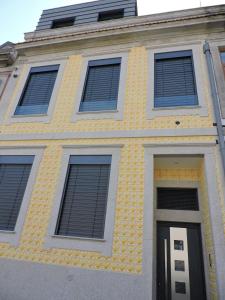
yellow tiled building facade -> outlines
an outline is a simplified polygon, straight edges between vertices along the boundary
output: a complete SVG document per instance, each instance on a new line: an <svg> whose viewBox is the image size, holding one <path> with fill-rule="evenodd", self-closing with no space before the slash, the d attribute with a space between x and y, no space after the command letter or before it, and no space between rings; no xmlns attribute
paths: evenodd
<svg viewBox="0 0 225 300"><path fill-rule="evenodd" d="M28 149L40 149L40 158L26 210L22 219L22 225L17 245L0 241L1 266L0 271L0 299L137 299L144 300L157 298L156 269L157 246L156 223L161 222L201 223L206 299L224 299L225 292L224 273L224 258L219 257L223 249L225 216L224 197L224 181L220 155L215 128L210 88L205 57L202 49L204 40L220 36L219 9L217 7L217 16L213 19L214 8L211 12L212 18L217 27L203 27L211 16L204 16L204 9L197 9L189 12L189 19L184 16L182 12L169 16L163 14L159 16L158 25L150 16L140 17L139 25L131 20L121 22L118 30L116 21L106 22L91 31L77 32L74 26L74 32L55 32L53 36L46 31L46 36L28 37L25 42L16 45L18 57L12 66L1 68L4 73L7 69L12 73L1 100L0 127L0 150L6 153L8 149L14 151ZM49 230L63 165L64 149L106 149L111 147L119 148L120 156L118 170L117 188L114 199L115 209L114 219L111 225L113 236L110 255L105 255L99 251L50 247L45 245ZM202 107L194 108L187 108L167 110L165 115L157 115L158 111L153 109L151 118L148 104L151 100L150 83L154 73L150 56L153 49L159 49L163 52L192 49L194 47L199 59L195 66L202 77L197 87L203 100ZM121 119L108 118L100 115L93 118L73 120L85 60L92 57L118 54L125 53L127 58ZM31 66L42 66L43 62L50 65L63 62L62 78L58 83L56 100L48 121L28 120L20 121L18 116L14 117L12 113ZM166 186L185 187L195 186L198 190L200 211L191 213L177 213L165 216L157 210L155 189L158 183ZM172 17L170 32L166 30L168 17ZM16 273L19 281L13 284ZM170 298L173 299L194 299L190 298ZM193 23L190 28L190 18ZM201 108L206 110L201 114Z"/></svg>

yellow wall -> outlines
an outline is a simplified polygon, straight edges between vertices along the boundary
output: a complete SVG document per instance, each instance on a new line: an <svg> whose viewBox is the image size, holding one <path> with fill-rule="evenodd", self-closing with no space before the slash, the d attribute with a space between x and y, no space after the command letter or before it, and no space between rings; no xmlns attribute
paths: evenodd
<svg viewBox="0 0 225 300"><path fill-rule="evenodd" d="M148 74L154 76L147 70L148 62L148 51L143 47L136 47L131 50L128 55L128 65L125 95L124 110L124 121L112 120L81 120L71 124L71 117L74 112L76 97L80 79L82 65L84 58L79 55L70 56L67 62L58 95L52 121L50 124L36 123L18 123L6 126L0 126L1 133L28 133L37 132L41 133L48 132L56 132L77 131L75 132L92 131L123 130L144 129L159 129L182 128L207 128L212 127L212 123L209 92L207 88L208 84L206 78L202 78L204 84L205 100L209 109L209 117L201 117L197 115L185 116L158 117L150 121L146 117L147 89L148 83ZM5 115L6 122L12 110L12 106L26 72L28 65L25 65L18 79L18 82L14 92L7 111ZM182 123L178 126L174 123L178 119ZM202 51L200 45L199 51Z"/></svg>
<svg viewBox="0 0 225 300"><path fill-rule="evenodd" d="M0 146L21 145L47 145L33 190L28 211L26 216L19 247L16 248L7 244L0 243L0 257L8 258L53 264L76 266L83 268L111 270L121 272L142 273L143 217L144 195L144 143L190 143L213 142L216 138L208 136L190 137L178 137L98 139L54 140L7 142L0 141ZM119 180L116 203L116 209L112 257L105 257L99 253L73 250L54 249L44 250L43 246L52 209L60 169L62 150L62 145L73 145L118 144L126 145L122 148L122 153L119 172ZM82 120L75 123L70 122L74 110L77 91L79 83L83 59L79 54L69 57L60 87L52 120L49 124L39 123L19 123L0 125L1 134L14 133L12 134L29 133L66 132L74 132L120 130L186 128L207 128L212 127L212 119L209 102L209 90L205 88L205 100L209 109L209 117L196 116L160 117L150 120L146 119L147 88L148 82L148 65L147 50L143 47L135 47L129 53L124 109L124 121L110 120ZM166 178L184 180L200 180L204 203L208 202L205 185L201 171L193 169L194 170L180 170L175 172L170 170L155 170L155 177L159 179ZM29 66L25 65L22 71L5 116L5 121L7 120L24 75ZM207 248L213 247L210 242L211 234L209 224L205 221ZM214 270L209 273L214 297L215 297L215 277ZM182 123L178 126L174 124L177 118ZM208 211L205 207L203 213L208 217Z"/></svg>

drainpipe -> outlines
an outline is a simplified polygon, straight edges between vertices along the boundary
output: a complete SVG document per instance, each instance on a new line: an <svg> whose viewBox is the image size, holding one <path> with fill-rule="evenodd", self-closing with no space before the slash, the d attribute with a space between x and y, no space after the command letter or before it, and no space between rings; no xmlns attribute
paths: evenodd
<svg viewBox="0 0 225 300"><path fill-rule="evenodd" d="M221 119L220 108L220 102L219 95L218 95L214 68L211 53L209 44L206 40L205 43L203 47L204 54L206 55L207 64L208 68L209 79L210 79L211 92L213 100L213 104L215 117L217 130L218 135L218 139L222 160L222 162L224 174L224 179L225 177L225 145L224 141L223 128Z"/></svg>

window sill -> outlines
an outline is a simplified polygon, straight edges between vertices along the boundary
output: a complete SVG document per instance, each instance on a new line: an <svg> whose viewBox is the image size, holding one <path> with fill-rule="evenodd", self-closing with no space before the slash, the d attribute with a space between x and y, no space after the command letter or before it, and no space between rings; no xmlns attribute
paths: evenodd
<svg viewBox="0 0 225 300"><path fill-rule="evenodd" d="M92 252L96 252L101 253L105 256L111 256L112 254L112 247L110 243L107 240L103 239L87 238L68 236L63 236L57 235L51 234L53 235L48 235L45 240L44 248L46 249L50 249L54 248L75 250Z"/></svg>
<svg viewBox="0 0 225 300"><path fill-rule="evenodd" d="M99 111L80 111L76 113L80 115L87 114L94 114L109 113L116 113L119 111L117 110L103 110Z"/></svg>
<svg viewBox="0 0 225 300"><path fill-rule="evenodd" d="M155 111L170 110L174 110L189 109L198 109L202 108L202 106L196 105L192 106L178 106L162 107L155 107L151 110Z"/></svg>
<svg viewBox="0 0 225 300"><path fill-rule="evenodd" d="M122 116L121 111L117 110L109 110L91 111L80 111L76 112L72 119L72 122L75 122L81 120L96 120L107 119L122 120Z"/></svg>
<svg viewBox="0 0 225 300"><path fill-rule="evenodd" d="M0 234L16 234L16 232L14 229L13 231L7 230L0 230Z"/></svg>
<svg viewBox="0 0 225 300"><path fill-rule="evenodd" d="M48 123L50 118L49 114L45 113L46 114L38 114L20 115L12 115L8 121L9 125L11 123L21 123L38 122Z"/></svg>
<svg viewBox="0 0 225 300"><path fill-rule="evenodd" d="M13 115L12 118L26 118L29 117L27 118L32 117L38 117L47 116L46 112L45 114L31 114L17 115Z"/></svg>
<svg viewBox="0 0 225 300"><path fill-rule="evenodd" d="M79 240L89 241L98 242L103 242L107 241L105 239L95 238L79 237L75 236L71 236L55 235L50 236L53 238L60 239L64 239Z"/></svg>
<svg viewBox="0 0 225 300"><path fill-rule="evenodd" d="M208 111L206 107L203 107L199 105L195 106L178 106L168 107L150 108L147 112L147 118L149 119L153 119L157 117L161 117L178 116L197 115L204 117L208 116Z"/></svg>

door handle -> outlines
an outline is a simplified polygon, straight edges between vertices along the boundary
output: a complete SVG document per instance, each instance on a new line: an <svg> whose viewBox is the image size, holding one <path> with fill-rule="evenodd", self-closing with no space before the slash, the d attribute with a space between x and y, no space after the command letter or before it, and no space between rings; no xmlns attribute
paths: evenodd
<svg viewBox="0 0 225 300"><path fill-rule="evenodd" d="M168 298L168 285L167 270L167 239L164 239L164 254L165 252L164 256L165 255L164 259L165 263L165 300L169 299Z"/></svg>

